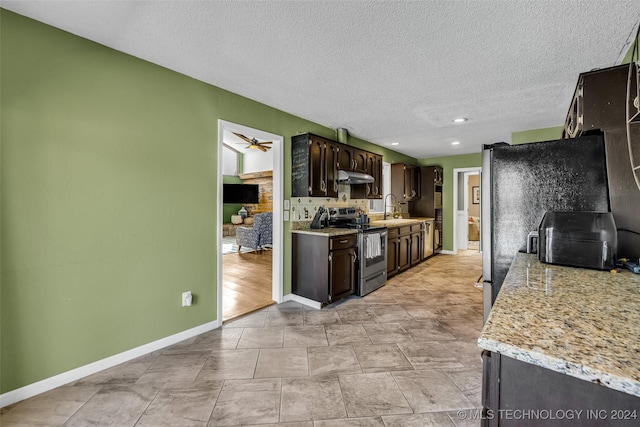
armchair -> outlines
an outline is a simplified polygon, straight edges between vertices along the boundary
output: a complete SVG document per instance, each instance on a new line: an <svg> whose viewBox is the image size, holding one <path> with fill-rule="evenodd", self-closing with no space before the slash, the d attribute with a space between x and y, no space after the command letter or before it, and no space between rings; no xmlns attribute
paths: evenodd
<svg viewBox="0 0 640 427"><path fill-rule="evenodd" d="M266 246L272 244L273 217L271 212L266 212L254 215L254 220L253 227L238 227L236 231L236 240L238 247L238 252L242 246L243 246L255 249L256 253L261 250Z"/></svg>

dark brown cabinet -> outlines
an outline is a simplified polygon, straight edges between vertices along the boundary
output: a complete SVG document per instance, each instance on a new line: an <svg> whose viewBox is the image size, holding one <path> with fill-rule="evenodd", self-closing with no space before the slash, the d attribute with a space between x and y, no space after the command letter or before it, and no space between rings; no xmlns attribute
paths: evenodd
<svg viewBox="0 0 640 427"><path fill-rule="evenodd" d="M390 277L411 267L422 261L422 247L423 245L421 224L414 224L405 226L389 227L387 233L387 277Z"/></svg>
<svg viewBox="0 0 640 427"><path fill-rule="evenodd" d="M410 267L411 238L409 234L400 234L399 237L398 265L398 272L402 272ZM402 230L399 232L402 233Z"/></svg>
<svg viewBox="0 0 640 427"><path fill-rule="evenodd" d="M337 197L338 191L337 175L338 143L312 134L305 134L292 137L292 197Z"/></svg>
<svg viewBox="0 0 640 427"><path fill-rule="evenodd" d="M617 66L583 73L579 75L572 102L567 115L563 131L563 138L572 138L609 129L620 127L626 125L627 91L627 85L629 74L629 65L625 64ZM635 84L638 79L631 79Z"/></svg>
<svg viewBox="0 0 640 427"><path fill-rule="evenodd" d="M420 167L418 167L402 163L396 163L391 165L391 192L397 199L401 203L415 200L421 197Z"/></svg>
<svg viewBox="0 0 640 427"><path fill-rule="evenodd" d="M382 156L374 153L364 152L366 155L365 165L366 163L366 169L364 173L371 175L374 179L374 183L353 185L351 187L351 199L382 199L383 196L382 191L382 166L383 160Z"/></svg>
<svg viewBox="0 0 640 427"><path fill-rule="evenodd" d="M367 173L367 152L353 147L353 154L355 162L354 166L353 171L363 173Z"/></svg>
<svg viewBox="0 0 640 427"><path fill-rule="evenodd" d="M355 164L353 148L345 145L341 144L338 155L338 170L347 170L349 171L354 170Z"/></svg>
<svg viewBox="0 0 640 427"><path fill-rule="evenodd" d="M399 228L388 228L387 235L387 277L394 275L399 272L398 263L399 247L400 243L398 238L398 234Z"/></svg>
<svg viewBox="0 0 640 427"><path fill-rule="evenodd" d="M372 153L367 153L367 173L374 178L374 183L368 185L367 198L372 199L380 199L383 197L382 190L382 156Z"/></svg>
<svg viewBox="0 0 640 427"><path fill-rule="evenodd" d="M422 252L423 246L421 224L411 225L410 244L410 266L413 266L421 262L422 258Z"/></svg>
<svg viewBox="0 0 640 427"><path fill-rule="evenodd" d="M382 156L309 133L292 137L292 197L338 197L338 170L343 170L371 174L374 178L375 182L371 184L363 184L351 185L351 199L378 199L382 198Z"/></svg>
<svg viewBox="0 0 640 427"><path fill-rule="evenodd" d="M345 144L340 144L340 150L338 158L338 169L363 173L366 173L367 167L367 156L368 152Z"/></svg>
<svg viewBox="0 0 640 427"><path fill-rule="evenodd" d="M434 218L434 226L432 236L434 253L439 253L442 249L442 220L443 216L442 207L443 181L443 168L434 165L422 167L420 176L422 193L420 198L416 199L410 204L409 208L410 215L414 217L419 217Z"/></svg>
<svg viewBox="0 0 640 427"><path fill-rule="evenodd" d="M483 375L481 400L483 408L482 413L481 426L489 427L498 426L572 425L595 426L636 426L640 404L639 397L612 389L595 382L581 379L485 350L482 354L483 364ZM504 417L508 410L512 414L543 413L556 414L565 413L581 414L581 418L557 418L555 423L540 423L541 418Z"/></svg>
<svg viewBox="0 0 640 427"><path fill-rule="evenodd" d="M312 234L292 233L292 293L325 304L329 304L354 293L356 277L356 234L330 237L322 234Z"/></svg>

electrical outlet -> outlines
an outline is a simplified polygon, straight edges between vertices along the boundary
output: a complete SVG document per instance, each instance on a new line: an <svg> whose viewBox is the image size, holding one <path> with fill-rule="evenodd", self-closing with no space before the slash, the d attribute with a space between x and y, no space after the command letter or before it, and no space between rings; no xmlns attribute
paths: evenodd
<svg viewBox="0 0 640 427"><path fill-rule="evenodd" d="M192 302L192 295L191 291L187 291L182 293L182 306L184 307L191 306Z"/></svg>

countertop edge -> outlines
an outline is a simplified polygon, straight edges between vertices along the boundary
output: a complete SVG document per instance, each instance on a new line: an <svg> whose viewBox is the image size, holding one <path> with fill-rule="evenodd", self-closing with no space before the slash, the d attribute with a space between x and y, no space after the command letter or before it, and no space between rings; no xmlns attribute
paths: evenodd
<svg viewBox="0 0 640 427"><path fill-rule="evenodd" d="M314 230L310 229L305 229L291 230L292 233L297 234L306 234L322 236L329 237L334 236L349 235L358 233L358 231L354 229L330 228L323 229Z"/></svg>
<svg viewBox="0 0 640 427"><path fill-rule="evenodd" d="M487 339L480 337L477 342L479 348L493 352L527 363L593 383L600 384L605 387L639 397L640 397L640 384L625 378L610 374L600 370L572 363L565 360L529 350L525 350L518 347L506 344L493 340Z"/></svg>

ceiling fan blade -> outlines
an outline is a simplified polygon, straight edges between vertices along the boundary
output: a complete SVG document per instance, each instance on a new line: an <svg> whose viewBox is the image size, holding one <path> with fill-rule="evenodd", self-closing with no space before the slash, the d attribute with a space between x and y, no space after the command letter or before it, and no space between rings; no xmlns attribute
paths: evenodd
<svg viewBox="0 0 640 427"><path fill-rule="evenodd" d="M272 142L270 141L267 141L263 142L258 142L257 144L261 145L265 145L272 144Z"/></svg>
<svg viewBox="0 0 640 427"><path fill-rule="evenodd" d="M231 132L251 145L252 144L252 140L241 134L235 132Z"/></svg>
<svg viewBox="0 0 640 427"><path fill-rule="evenodd" d="M268 147L266 148L258 144L256 144L256 147L262 151L265 152L267 151Z"/></svg>

